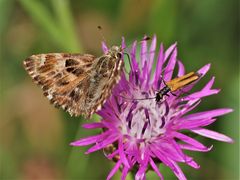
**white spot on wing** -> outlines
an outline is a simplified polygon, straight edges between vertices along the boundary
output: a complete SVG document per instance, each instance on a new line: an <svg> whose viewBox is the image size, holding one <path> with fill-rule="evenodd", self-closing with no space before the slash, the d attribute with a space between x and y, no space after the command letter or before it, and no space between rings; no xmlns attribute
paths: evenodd
<svg viewBox="0 0 240 180"><path fill-rule="evenodd" d="M52 94L48 94L47 98L50 100L53 98Z"/></svg>
<svg viewBox="0 0 240 180"><path fill-rule="evenodd" d="M44 63L46 59L44 54L42 54L40 58L40 66L44 65Z"/></svg>

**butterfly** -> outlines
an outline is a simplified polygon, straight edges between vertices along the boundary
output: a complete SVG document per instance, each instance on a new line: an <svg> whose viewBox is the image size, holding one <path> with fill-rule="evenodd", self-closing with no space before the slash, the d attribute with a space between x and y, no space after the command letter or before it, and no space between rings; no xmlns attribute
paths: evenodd
<svg viewBox="0 0 240 180"><path fill-rule="evenodd" d="M101 109L102 106L106 100L111 94L111 92L115 84L117 84L120 79L124 66L122 49L121 46L112 46L106 53L99 57L88 54L55 53L33 55L24 60L24 67L35 83L41 86L43 93L56 107L60 107L66 111L72 116L84 115L86 118L90 118L92 114Z"/></svg>

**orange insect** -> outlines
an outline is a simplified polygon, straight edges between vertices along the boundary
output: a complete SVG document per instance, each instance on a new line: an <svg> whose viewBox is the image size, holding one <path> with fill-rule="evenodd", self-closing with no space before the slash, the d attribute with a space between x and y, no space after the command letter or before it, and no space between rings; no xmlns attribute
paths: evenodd
<svg viewBox="0 0 240 180"><path fill-rule="evenodd" d="M165 96L169 96L169 92L170 93L175 96L177 96L172 92L174 92L194 82L200 78L201 76L201 74L195 72L191 72L189 73L184 75L180 77L175 78L167 82L164 81L164 79L162 79L165 85L163 88L158 91L157 92L155 97L143 98L133 98L135 99L127 98L125 97L120 95L122 98L130 100L142 100L155 99L156 102L160 102L163 98Z"/></svg>
<svg viewBox="0 0 240 180"><path fill-rule="evenodd" d="M166 86L164 87L156 93L156 97L155 98L156 102L158 102L162 100L165 95L168 96L169 96L168 93L170 93L175 96L176 95L171 92L174 92L185 86L190 84L195 81L199 79L200 75L200 74L193 72L191 72L187 74L180 77L175 78L167 82L163 81Z"/></svg>

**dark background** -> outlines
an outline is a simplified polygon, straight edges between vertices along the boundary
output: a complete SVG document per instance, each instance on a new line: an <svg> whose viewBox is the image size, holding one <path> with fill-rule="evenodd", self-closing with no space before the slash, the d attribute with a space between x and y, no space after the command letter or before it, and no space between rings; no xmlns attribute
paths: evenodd
<svg viewBox="0 0 240 180"><path fill-rule="evenodd" d="M217 95L205 98L199 107L198 111L224 107L234 108L234 112L218 119L210 128L228 135L235 140L235 144L228 144L204 138L197 138L206 145L215 145L210 153L187 153L193 156L201 166L198 171L183 165L183 170L189 179L239 179L239 96L239 15L238 11L239 5L237 0L203 0L199 1L185 0L85 0L78 1L62 0L0 0L1 64L1 95L0 111L1 115L0 128L0 179L9 179L105 179L113 164L104 158L102 151L89 155L84 155L85 148L73 148L69 146L70 142L87 135L92 135L97 132L83 130L80 125L87 121L80 118L72 118L66 113L51 106L47 99L43 97L41 89L34 84L23 68L22 61L27 57L33 54L55 52L86 52L101 55L101 44L102 39L96 27L100 24L103 28L103 33L109 45L119 45L123 35L129 45L133 40L142 38L144 34L151 36L156 33L158 39L158 43L163 42L166 48L177 40L179 53L178 58L182 60L188 72L199 68L208 63L212 64L211 70L199 84L201 88L212 76L216 77L214 88L222 88L221 92ZM166 179L175 178L169 169L161 166L160 169ZM154 173L149 172L148 177L158 179ZM120 172L114 177L119 180Z"/></svg>

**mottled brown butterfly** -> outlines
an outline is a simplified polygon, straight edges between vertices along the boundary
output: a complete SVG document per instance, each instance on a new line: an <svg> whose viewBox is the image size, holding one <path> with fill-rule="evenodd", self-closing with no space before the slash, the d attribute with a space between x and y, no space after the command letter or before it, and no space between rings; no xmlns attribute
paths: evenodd
<svg viewBox="0 0 240 180"><path fill-rule="evenodd" d="M40 85L46 97L57 107L61 107L72 115L76 116L83 115L88 118L90 118L92 114L101 109L102 106L108 97L109 97L114 86L120 79L121 74L124 65L122 51L124 50L119 46L112 46L105 54L97 58L89 54L80 54L58 53L40 54L31 56L24 61L24 66L28 73L36 84Z"/></svg>

